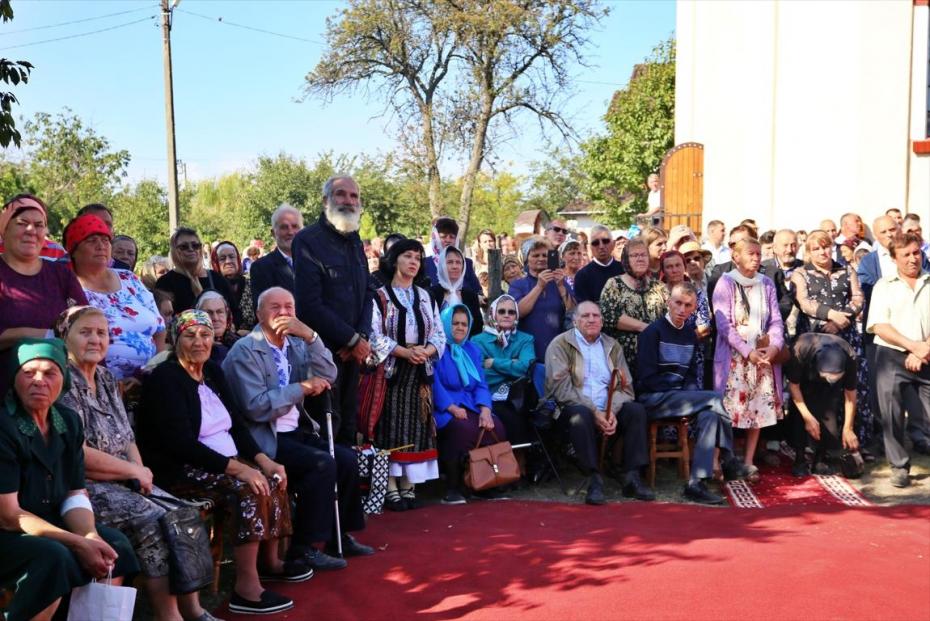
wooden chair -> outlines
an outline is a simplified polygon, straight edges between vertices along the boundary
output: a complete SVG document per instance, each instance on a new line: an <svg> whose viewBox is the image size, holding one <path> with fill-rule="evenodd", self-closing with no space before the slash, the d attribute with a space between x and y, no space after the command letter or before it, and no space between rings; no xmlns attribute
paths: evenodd
<svg viewBox="0 0 930 621"><path fill-rule="evenodd" d="M689 432L688 416L676 419L658 420L649 422L648 439L649 455L648 484L654 488L656 475L656 463L658 459L669 458L678 460L678 477L687 481L690 477L690 467L691 451L688 438ZM662 443L658 441L659 428L670 426L677 428L677 443Z"/></svg>

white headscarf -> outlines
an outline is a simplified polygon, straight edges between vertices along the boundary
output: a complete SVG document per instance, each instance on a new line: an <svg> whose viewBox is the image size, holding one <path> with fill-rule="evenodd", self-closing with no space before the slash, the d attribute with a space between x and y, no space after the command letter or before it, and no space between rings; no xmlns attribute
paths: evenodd
<svg viewBox="0 0 930 621"><path fill-rule="evenodd" d="M517 327L519 320L519 308L516 299L508 294L503 294L491 303L490 310L490 316L488 321L484 326L483 331L495 336L499 345L502 349L506 349L509 343L509 339L517 332ZM497 310L500 302L505 300L510 300L514 305L517 314L512 328L508 330L500 330L497 326Z"/></svg>
<svg viewBox="0 0 930 621"><path fill-rule="evenodd" d="M448 293L447 305L451 306L462 303L461 292L463 286L466 268L464 253L454 246L450 246L443 249L439 256L439 261L437 265L437 279L442 288ZM447 255L450 251L458 254L462 259L462 272L455 282L451 282L448 275L446 261Z"/></svg>

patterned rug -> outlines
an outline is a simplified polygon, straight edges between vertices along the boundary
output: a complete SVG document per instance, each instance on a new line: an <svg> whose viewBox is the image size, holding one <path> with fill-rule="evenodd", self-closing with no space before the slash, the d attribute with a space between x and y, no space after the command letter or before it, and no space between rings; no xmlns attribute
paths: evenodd
<svg viewBox="0 0 930 621"><path fill-rule="evenodd" d="M754 485L744 481L731 481L726 484L726 491L732 505L738 508L762 508L778 506L805 505L839 505L853 507L867 507L873 505L841 475L814 475L803 478L796 478L791 473L791 461L788 456L781 454L782 462L778 467L760 466L761 480Z"/></svg>

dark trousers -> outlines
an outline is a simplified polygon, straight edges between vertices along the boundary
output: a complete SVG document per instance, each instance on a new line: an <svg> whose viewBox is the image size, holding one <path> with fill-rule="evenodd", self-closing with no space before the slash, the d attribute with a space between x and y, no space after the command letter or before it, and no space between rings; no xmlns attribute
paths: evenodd
<svg viewBox="0 0 930 621"><path fill-rule="evenodd" d="M493 401L492 406L493 414L499 418L502 422L504 427L507 431L507 437L512 444L522 444L532 442L536 440L532 430L532 423L528 414L524 411L519 411L508 401Z"/></svg>
<svg viewBox="0 0 930 621"><path fill-rule="evenodd" d="M926 421L930 415L930 365L923 365L918 373L912 373L905 368L904 363L907 353L879 345L876 349L875 381L878 394L877 398L881 414L884 445L887 459L893 467L908 468L910 459L904 445L906 423L905 418L905 406L911 416ZM908 387L916 391L918 397L913 405L903 403L905 394Z"/></svg>
<svg viewBox="0 0 930 621"><path fill-rule="evenodd" d="M691 475L693 479L705 479L713 476L714 449L719 448L724 458L732 455L733 438L732 431L732 420L724 408L721 395L713 391L676 390L672 391L642 394L637 398L647 409L649 420L676 419L691 415L695 415L695 423L697 427L697 441L695 445Z"/></svg>
<svg viewBox="0 0 930 621"><path fill-rule="evenodd" d="M355 451L339 445L335 445L335 461L329 454L328 443L314 434L299 429L294 431L277 435L278 445L275 460L285 466L288 478L288 488L296 493L296 510L292 520L294 546L308 546L321 541L334 540L334 485L338 480L340 521L343 532L362 530L365 524L358 479L357 457Z"/></svg>
<svg viewBox="0 0 930 621"><path fill-rule="evenodd" d="M903 389L903 399L905 409L908 413L906 424L906 433L913 443L930 443L930 418L920 406L918 391L912 385L905 385ZM879 346L870 342L866 347L866 352L870 373L870 401L872 412L876 413L876 421L880 410L876 380L877 376L876 367L876 356Z"/></svg>
<svg viewBox="0 0 930 621"><path fill-rule="evenodd" d="M493 433L486 430L482 437L479 425L479 414L467 409L467 419L460 419L453 417L443 428L438 430L438 442L439 456L443 461L450 460L460 460L467 455L469 451L475 448L480 436L481 438L481 447L496 443L498 440L502 442L507 441L508 435L505 425L496 415L492 414L494 425Z"/></svg>
<svg viewBox="0 0 930 621"><path fill-rule="evenodd" d="M556 424L567 432L575 450L579 465L586 474L598 471L598 460L599 446L597 430L593 413L588 407L581 405L573 405L562 408ZM632 471L648 464L647 437L647 415L642 405L632 401L624 403L617 416L617 433L621 435L623 440L623 472Z"/></svg>
<svg viewBox="0 0 930 621"><path fill-rule="evenodd" d="M333 357L337 368L338 375L334 386L333 403L333 430L336 442L344 446L353 446L357 444L356 439L358 400L358 390L360 371L360 366L353 360L341 361L335 353ZM321 430L324 435L326 429L325 420L318 420L321 426Z"/></svg>
<svg viewBox="0 0 930 621"><path fill-rule="evenodd" d="M796 454L796 461L804 460L804 451L807 446L813 446L816 460L826 455L836 456L842 451L841 424L844 418L844 390L839 384L832 386L819 382L811 386L801 385L802 396L807 407L820 424L820 440L816 441L806 431L803 418L793 402L789 400L789 415L787 419L790 429L791 445Z"/></svg>

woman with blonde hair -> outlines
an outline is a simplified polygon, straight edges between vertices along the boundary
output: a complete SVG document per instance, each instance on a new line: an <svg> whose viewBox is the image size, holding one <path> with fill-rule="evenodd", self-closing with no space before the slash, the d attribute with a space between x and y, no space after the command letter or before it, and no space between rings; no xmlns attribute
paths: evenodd
<svg viewBox="0 0 930 621"><path fill-rule="evenodd" d="M653 277L658 278L660 269L660 259L662 255L666 250L668 243L668 235L663 229L656 227L647 227L641 231L640 236L647 246L649 257L649 267Z"/></svg>
<svg viewBox="0 0 930 621"><path fill-rule="evenodd" d="M179 227L170 238L170 253L173 269L156 280L156 288L173 294L175 310L179 312L193 307L196 299L206 290L215 290L225 298L230 308L234 307L233 295L225 278L220 274L204 267L202 254L203 244L195 230L185 227Z"/></svg>
<svg viewBox="0 0 930 621"><path fill-rule="evenodd" d="M143 284L149 291L154 291L156 282L159 278L169 272L172 268L171 261L166 257L158 255L154 255L145 261L140 269L140 278Z"/></svg>

